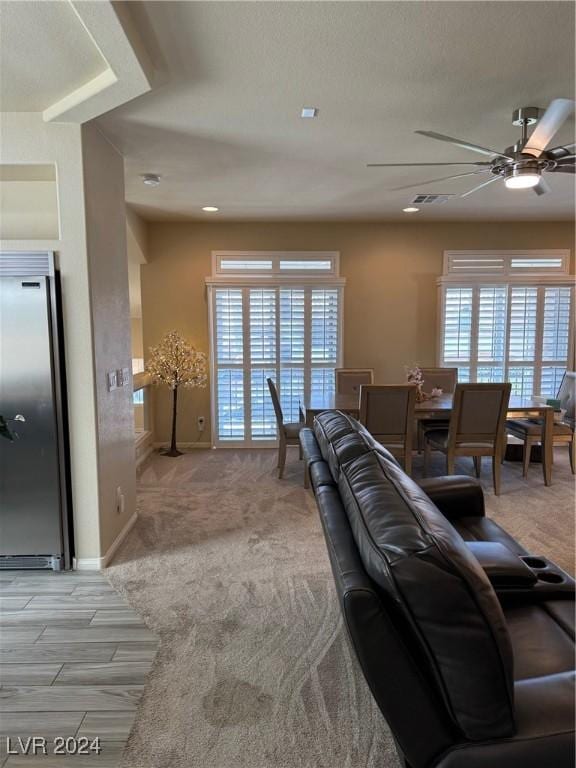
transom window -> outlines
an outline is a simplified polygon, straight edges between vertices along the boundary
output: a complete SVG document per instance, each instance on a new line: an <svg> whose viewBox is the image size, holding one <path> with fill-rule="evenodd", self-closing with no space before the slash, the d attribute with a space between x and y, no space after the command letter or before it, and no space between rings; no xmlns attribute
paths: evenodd
<svg viewBox="0 0 576 768"><path fill-rule="evenodd" d="M343 281L336 276L321 277L316 273L318 264L328 264L331 270L337 270L337 254L241 254L215 255L215 276L207 281L210 295L212 339L211 350L213 408L215 444L259 444L274 441L277 436L275 416L266 380L271 377L277 385L285 421L298 421L300 403L308 394L334 392L334 371L341 359L341 314ZM289 276L271 275L263 281L262 276L271 260L278 271L287 263ZM229 261L234 264L235 274L222 274ZM257 279L245 272L256 268L260 271Z"/></svg>
<svg viewBox="0 0 576 768"><path fill-rule="evenodd" d="M550 397L555 395L568 364L572 344L573 306L573 282L568 275L567 252L515 252L496 254L459 252L445 255L445 276L441 281L441 334L440 365L459 368L459 381L497 382L511 381L513 394L524 396L538 395ZM486 270L493 272L497 267L507 274L496 277L486 278ZM566 277L563 281L557 277L562 269ZM466 270L466 279L461 278Z"/></svg>

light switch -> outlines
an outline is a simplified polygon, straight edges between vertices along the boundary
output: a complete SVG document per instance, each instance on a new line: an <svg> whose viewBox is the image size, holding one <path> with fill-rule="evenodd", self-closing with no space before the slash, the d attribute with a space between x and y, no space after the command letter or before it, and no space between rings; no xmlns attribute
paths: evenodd
<svg viewBox="0 0 576 768"><path fill-rule="evenodd" d="M117 369L116 373L117 375L117 385L119 388L127 386L129 383L129 379L130 373L129 368L125 367L126 368Z"/></svg>
<svg viewBox="0 0 576 768"><path fill-rule="evenodd" d="M107 379L108 391L113 391L118 387L117 376L117 371L109 371L107 374Z"/></svg>

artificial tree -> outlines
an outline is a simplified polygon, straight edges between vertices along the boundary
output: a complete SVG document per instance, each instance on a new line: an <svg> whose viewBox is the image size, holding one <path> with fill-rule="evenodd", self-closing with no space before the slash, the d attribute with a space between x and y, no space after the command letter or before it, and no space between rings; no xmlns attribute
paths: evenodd
<svg viewBox="0 0 576 768"><path fill-rule="evenodd" d="M172 413L172 426L170 448L163 454L172 457L180 456L181 452L177 448L176 436L178 392L180 387L191 388L205 388L207 381L207 359L204 353L198 351L185 340L177 331L171 331L164 336L159 345L150 349L150 356L146 370L155 384L163 384L169 386L173 392Z"/></svg>

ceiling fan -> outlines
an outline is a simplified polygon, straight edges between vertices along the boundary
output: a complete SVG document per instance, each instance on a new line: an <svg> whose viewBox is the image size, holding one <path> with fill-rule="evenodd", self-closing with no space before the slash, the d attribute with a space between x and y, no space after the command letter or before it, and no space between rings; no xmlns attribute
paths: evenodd
<svg viewBox="0 0 576 768"><path fill-rule="evenodd" d="M545 111L536 107L525 107L514 110L511 123L522 128L521 140L501 152L466 141L430 131L414 131L416 133L491 157L489 161L477 162L371 163L366 167L452 166L471 165L479 169L467 172L394 188L397 191L453 179L490 173L490 178L459 196L466 197L496 181L504 180L506 187L513 189L532 188L537 195L543 195L550 190L543 173L575 173L575 143L547 149L557 131L574 110L575 102L569 99L554 99ZM528 127L537 124L535 128L528 137Z"/></svg>

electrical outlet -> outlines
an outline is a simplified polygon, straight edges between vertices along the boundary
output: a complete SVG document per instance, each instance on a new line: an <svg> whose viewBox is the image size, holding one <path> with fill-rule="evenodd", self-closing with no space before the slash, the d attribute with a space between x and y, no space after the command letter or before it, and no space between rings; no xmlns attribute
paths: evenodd
<svg viewBox="0 0 576 768"><path fill-rule="evenodd" d="M120 515L124 514L125 504L125 499L122 489L119 485L116 490L116 513Z"/></svg>
<svg viewBox="0 0 576 768"><path fill-rule="evenodd" d="M197 420L198 430L199 432L203 432L205 428L205 417L203 416L198 416Z"/></svg>

